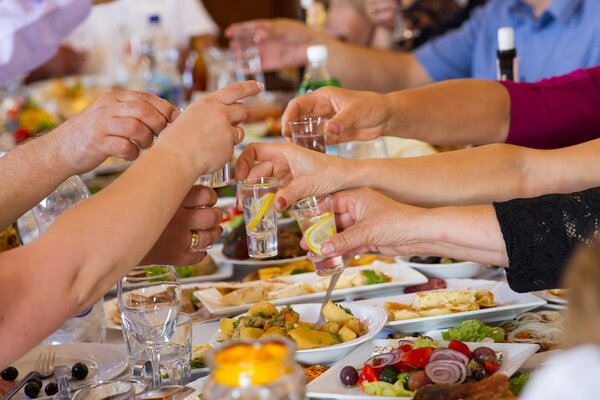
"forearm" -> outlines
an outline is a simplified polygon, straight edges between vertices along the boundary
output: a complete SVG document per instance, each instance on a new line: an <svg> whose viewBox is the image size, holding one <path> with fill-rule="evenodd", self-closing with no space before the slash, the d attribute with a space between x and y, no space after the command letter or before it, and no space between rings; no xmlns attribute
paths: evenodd
<svg viewBox="0 0 600 400"><path fill-rule="evenodd" d="M431 83L430 77L411 53L394 52L387 50L382 50L348 44L329 37L323 37L318 40L324 40L328 48L328 68L333 77L337 78L343 87L356 90L368 90L386 93L391 91L417 87Z"/></svg>
<svg viewBox="0 0 600 400"><path fill-rule="evenodd" d="M387 95L390 111L390 117L384 128L384 135L418 139L429 143L441 145L503 143L508 135L510 120L510 98L505 87L496 81L470 80L457 80L438 83L422 88L391 93Z"/></svg>
<svg viewBox="0 0 600 400"><path fill-rule="evenodd" d="M59 132L56 130L16 148L0 158L0 203L2 210L0 214L0 230L2 230L32 208L55 189L62 182L75 173L61 156Z"/></svg>
<svg viewBox="0 0 600 400"><path fill-rule="evenodd" d="M435 208L428 210L422 210L411 222L410 238L411 242L410 249L419 254L437 255L480 262L493 265L508 266L508 260L505 243L502 234L493 206L489 205ZM397 221L400 225L407 222Z"/></svg>

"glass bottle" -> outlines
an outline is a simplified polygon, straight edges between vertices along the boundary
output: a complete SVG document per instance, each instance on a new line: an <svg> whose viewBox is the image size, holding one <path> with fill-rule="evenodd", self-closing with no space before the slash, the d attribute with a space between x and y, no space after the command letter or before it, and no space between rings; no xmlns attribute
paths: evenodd
<svg viewBox="0 0 600 400"><path fill-rule="evenodd" d="M209 363L212 373L203 390L202 400L265 400L269 399L286 400L305 400L305 375L303 369L294 361L295 345L289 340L283 338L278 339L264 339L251 342L243 342L229 345L220 350L215 352Z"/></svg>
<svg viewBox="0 0 600 400"><path fill-rule="evenodd" d="M332 78L327 69L327 58L328 56L327 47L323 45L316 45L307 47L307 57L309 62L302 82L298 91L298 95L311 92L321 87L330 86L340 87L340 83L334 78Z"/></svg>

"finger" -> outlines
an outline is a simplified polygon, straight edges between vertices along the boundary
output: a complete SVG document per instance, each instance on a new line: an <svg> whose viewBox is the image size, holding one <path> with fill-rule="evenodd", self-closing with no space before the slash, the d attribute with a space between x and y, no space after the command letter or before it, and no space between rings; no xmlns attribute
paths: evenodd
<svg viewBox="0 0 600 400"><path fill-rule="evenodd" d="M232 104L247 97L256 95L261 92L264 87L262 83L254 81L246 81L244 82L240 82L229 85L211 94L210 96L227 105Z"/></svg>
<svg viewBox="0 0 600 400"><path fill-rule="evenodd" d="M239 102L235 102L227 107L226 110L228 116L233 125L236 125L246 120L247 116L247 108L245 104Z"/></svg>
<svg viewBox="0 0 600 400"><path fill-rule="evenodd" d="M159 111L168 122L173 122L175 117L178 113L175 107L167 101L149 93L132 91L120 91L115 93L114 95L119 101L123 102L134 101L150 103L154 108Z"/></svg>
<svg viewBox="0 0 600 400"><path fill-rule="evenodd" d="M150 103L137 101L125 101L125 102L114 103L114 115L118 117L131 117L135 118L152 130L153 134L157 135L167 126L168 122L167 118L163 115L153 106Z"/></svg>
<svg viewBox="0 0 600 400"><path fill-rule="evenodd" d="M276 194L274 198L274 202L276 210L281 211L294 204L298 201L309 196L314 196L325 195L326 193L319 189L319 185L315 185L314 177L298 176L300 177L295 178L287 185L281 188Z"/></svg>
<svg viewBox="0 0 600 400"><path fill-rule="evenodd" d="M205 248L210 246L216 243L219 239L223 231L223 229L219 226L212 227L214 228L203 230L197 230L198 238L199 240L197 248Z"/></svg>
<svg viewBox="0 0 600 400"><path fill-rule="evenodd" d="M239 156L236 162L236 179L240 180L246 178L256 161L270 161L279 155L284 151L284 144L280 143L250 143Z"/></svg>
<svg viewBox="0 0 600 400"><path fill-rule="evenodd" d="M251 169L247 177L247 179L257 178L262 177L270 177L274 175L274 166L272 162L268 161L264 161L254 165Z"/></svg>
<svg viewBox="0 0 600 400"><path fill-rule="evenodd" d="M342 255L360 247L368 245L368 243L365 243L364 234L359 224L355 224L342 232L333 236L322 245L321 250L324 256L328 257L338 255Z"/></svg>
<svg viewBox="0 0 600 400"><path fill-rule="evenodd" d="M129 161L135 160L139 154L139 150L137 146L132 142L128 139L118 136L106 136L102 142L102 150L106 156L113 156L118 158L122 158Z"/></svg>
<svg viewBox="0 0 600 400"><path fill-rule="evenodd" d="M195 209L184 209L182 216L185 220L186 225L191 230L209 230L219 225L223 218L223 211L219 208L197 208Z"/></svg>
<svg viewBox="0 0 600 400"><path fill-rule="evenodd" d="M354 218L348 213L337 214L337 212L335 215L336 227L340 230L346 229L347 227L352 226L355 222Z"/></svg>
<svg viewBox="0 0 600 400"><path fill-rule="evenodd" d="M204 206L213 206L217 201L217 193L212 189L208 187L201 185L194 185L187 194L182 203L183 208L190 208Z"/></svg>
<svg viewBox="0 0 600 400"><path fill-rule="evenodd" d="M309 116L316 117L328 117L336 113L336 109L333 103L332 98L336 91L329 88L322 88L326 90L319 90L302 95L290 101L282 117L282 135L287 138L291 138L291 131L289 125L290 122L296 121L303 117Z"/></svg>
<svg viewBox="0 0 600 400"><path fill-rule="evenodd" d="M149 146L154 141L154 133L151 129L136 118L130 117L113 117L109 122L109 130L113 136L120 136L126 139L131 139L140 145L140 147L145 148Z"/></svg>

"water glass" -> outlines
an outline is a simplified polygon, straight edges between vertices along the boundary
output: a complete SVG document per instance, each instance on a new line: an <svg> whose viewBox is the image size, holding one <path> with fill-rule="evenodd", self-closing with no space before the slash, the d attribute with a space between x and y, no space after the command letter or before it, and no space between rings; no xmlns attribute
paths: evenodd
<svg viewBox="0 0 600 400"><path fill-rule="evenodd" d="M192 340L192 319L189 315L181 313L178 318L177 325L173 335L167 343L163 345L161 352L161 375L163 378L168 375L169 384L182 385L189 383L191 374ZM122 331L130 362L131 368L139 363L143 363L151 359L151 355L148 348L135 339L131 333L123 327Z"/></svg>
<svg viewBox="0 0 600 400"><path fill-rule="evenodd" d="M110 398L112 400L135 400L135 386L129 382L116 380L114 381L104 381L85 386L79 389L65 390L58 392L53 398L53 400L102 400Z"/></svg>
<svg viewBox="0 0 600 400"><path fill-rule="evenodd" d="M336 233L335 217L333 207L333 198L330 194L323 196L311 196L303 199L294 204L291 208L293 214L299 224L308 247L311 254L311 259L315 267L317 275L326 276L332 275L344 268L343 260L341 256L331 257L324 257L321 251L322 244Z"/></svg>
<svg viewBox="0 0 600 400"><path fill-rule="evenodd" d="M320 117L304 117L296 121L289 122L293 143L305 148L323 153L326 153L326 137L325 130L328 120Z"/></svg>
<svg viewBox="0 0 600 400"><path fill-rule="evenodd" d="M117 296L123 322L123 326L132 336L136 340L150 349L153 374L153 387L161 386L160 359L162 347L170 340L175 331L181 307L181 290L178 278L174 268L170 266L163 266L162 273L147 276L147 269L143 267L134 268L117 283Z"/></svg>
<svg viewBox="0 0 600 400"><path fill-rule="evenodd" d="M247 236L248 253L251 258L266 258L278 255L277 240L277 212L274 207L273 203L273 199L280 186L279 179L271 177L261 177L259 178L251 178L238 182L238 190L240 200L243 206Z"/></svg>
<svg viewBox="0 0 600 400"><path fill-rule="evenodd" d="M382 137L368 141L357 141L342 143L338 145L339 152L338 156L342 157L356 159L388 158L388 153L384 138Z"/></svg>
<svg viewBox="0 0 600 400"><path fill-rule="evenodd" d="M242 28L237 30L232 38L231 46L233 53L233 57L236 63L237 69L237 81L243 81L252 79L264 83L264 76L261 69L261 60L258 47L258 37L256 34L256 26L251 21L243 24Z"/></svg>

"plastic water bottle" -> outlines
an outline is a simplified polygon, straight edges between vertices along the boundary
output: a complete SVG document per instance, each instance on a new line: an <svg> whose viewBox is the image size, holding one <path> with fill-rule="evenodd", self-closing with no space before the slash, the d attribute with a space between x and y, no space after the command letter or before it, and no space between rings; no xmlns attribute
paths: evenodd
<svg viewBox="0 0 600 400"><path fill-rule="evenodd" d="M298 91L298 95L311 92L325 86L331 86L340 87L340 83L334 78L332 78L327 69L327 62L328 54L327 47L323 45L315 45L307 47L307 57L309 64L306 69L303 80Z"/></svg>
<svg viewBox="0 0 600 400"><path fill-rule="evenodd" d="M165 99L175 106L181 106L183 98L183 84L182 77L177 67L179 53L174 43L164 30L161 24L161 20L159 15L151 15L148 19L148 21L143 40L142 50L146 66L145 76L144 77L147 91Z"/></svg>
<svg viewBox="0 0 600 400"><path fill-rule="evenodd" d="M103 298L99 301L87 310L65 322L59 329L43 341L43 344L58 344L80 342L104 342L106 331L104 313ZM43 200L32 210L40 235L42 235L57 217L64 212L90 196L89 191L79 176L74 176L69 178L59 186L56 190Z"/></svg>

